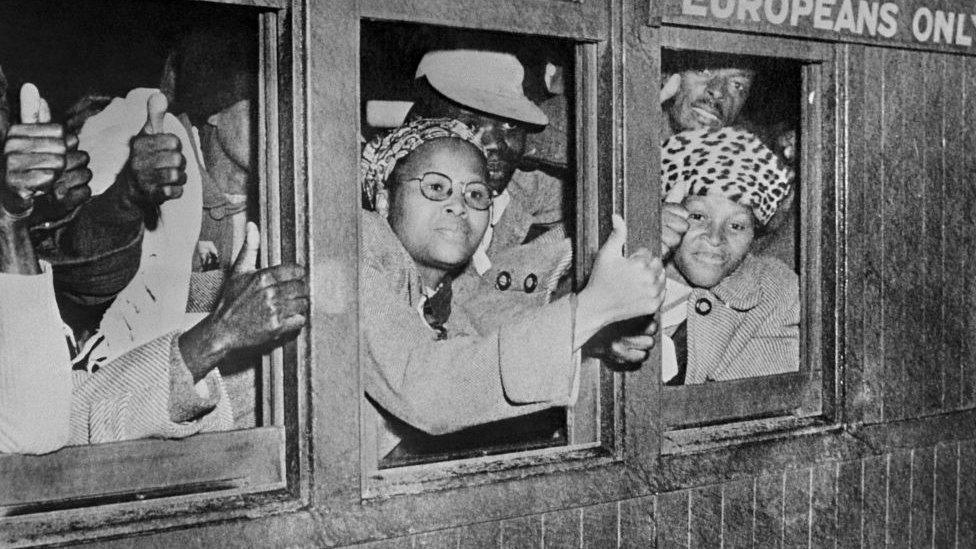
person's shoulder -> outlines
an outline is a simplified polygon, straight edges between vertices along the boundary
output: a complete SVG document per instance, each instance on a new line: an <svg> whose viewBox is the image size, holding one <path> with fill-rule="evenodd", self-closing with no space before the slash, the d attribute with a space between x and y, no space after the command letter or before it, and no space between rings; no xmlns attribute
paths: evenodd
<svg viewBox="0 0 976 549"><path fill-rule="evenodd" d="M783 261L773 256L751 254L746 258L750 263L750 268L755 274L765 296L778 299L785 298L798 301L799 281L798 275Z"/></svg>
<svg viewBox="0 0 976 549"><path fill-rule="evenodd" d="M395 270L408 270L412 262L411 258L391 229L387 220L374 211L361 210L360 221L360 260L361 264L374 267L384 271Z"/></svg>

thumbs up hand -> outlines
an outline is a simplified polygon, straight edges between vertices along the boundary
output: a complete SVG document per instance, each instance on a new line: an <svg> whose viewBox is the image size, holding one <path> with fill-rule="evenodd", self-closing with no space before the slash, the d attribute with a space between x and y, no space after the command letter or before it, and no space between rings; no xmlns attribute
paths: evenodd
<svg viewBox="0 0 976 549"><path fill-rule="evenodd" d="M172 134L164 133L163 124L168 105L165 95L157 93L150 96L147 105L147 120L141 131L132 139L126 172L130 183L130 196L136 204L145 207L154 207L169 199L179 198L182 194L186 178L185 168L186 160L181 150L181 143L178 137Z"/></svg>
<svg viewBox="0 0 976 549"><path fill-rule="evenodd" d="M248 353L265 351L296 336L307 320L309 297L305 268L295 264L284 264L256 270L259 246L259 233L255 223L248 223L245 242L233 266L215 310L198 325L183 335L180 340L181 354L196 379L200 379L218 362ZM202 350L194 346L203 346Z"/></svg>
<svg viewBox="0 0 976 549"><path fill-rule="evenodd" d="M654 257L648 249L642 248L628 256L624 256L623 249L627 235L626 223L619 215L613 215L613 231L598 253L588 284L585 289L579 293L576 317L576 347L581 346L601 328L615 322L656 313L664 298L665 275L661 260Z"/></svg>
<svg viewBox="0 0 976 549"><path fill-rule="evenodd" d="M87 169L88 154L77 150L78 142L76 135L66 133L62 125L50 123L50 109L34 84L26 83L21 90L21 123L11 126L5 138L3 146L2 181L0 188L0 204L5 212L20 216L31 210L34 198L50 193L56 202L70 210L87 200L91 192L87 185L91 178L91 172Z"/></svg>

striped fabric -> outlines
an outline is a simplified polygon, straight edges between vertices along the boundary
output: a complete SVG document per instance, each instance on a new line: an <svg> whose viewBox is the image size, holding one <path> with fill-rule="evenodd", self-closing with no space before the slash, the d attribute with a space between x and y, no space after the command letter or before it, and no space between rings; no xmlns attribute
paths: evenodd
<svg viewBox="0 0 976 549"><path fill-rule="evenodd" d="M436 333L417 315L416 306L421 295L421 282L413 261L382 217L372 212L362 212L362 248L360 264L363 372L367 394L374 403L394 416L430 434L441 434L488 422L522 415L550 407L569 405L576 372L573 350L572 302L567 298L539 308L517 321L485 333L477 333L464 309L456 308L447 324L448 339L436 340ZM396 441L396 432L380 432L380 449L389 449Z"/></svg>
<svg viewBox="0 0 976 549"><path fill-rule="evenodd" d="M686 380L687 384L769 375L799 370L799 321L800 309L798 276L788 267L776 258L748 255L736 271L711 290L694 288L687 298L688 338L688 367Z"/></svg>
<svg viewBox="0 0 976 549"><path fill-rule="evenodd" d="M232 429L233 419L228 399L218 372L214 370L195 387L190 374L182 360L177 343L177 331L151 341L125 354L91 374L84 371L73 371L75 387L73 394L71 417L71 444L101 443L149 437L168 438L183 438L200 432Z"/></svg>

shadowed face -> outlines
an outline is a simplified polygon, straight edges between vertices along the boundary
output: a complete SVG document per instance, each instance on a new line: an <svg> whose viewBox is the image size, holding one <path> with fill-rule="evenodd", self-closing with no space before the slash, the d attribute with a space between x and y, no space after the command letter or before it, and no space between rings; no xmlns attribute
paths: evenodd
<svg viewBox="0 0 976 549"><path fill-rule="evenodd" d="M252 140L254 136L252 130L252 121L251 100L243 99L212 115L207 119L208 123L216 128L215 134L221 151L235 164L244 171L250 173L253 167L252 162Z"/></svg>
<svg viewBox="0 0 976 549"><path fill-rule="evenodd" d="M689 196L682 202L689 213L687 220L689 226L674 256L674 265L680 274L692 287L712 288L733 272L746 257L755 235L754 217L750 209L723 196L713 194L704 196Z"/></svg>
<svg viewBox="0 0 976 549"><path fill-rule="evenodd" d="M707 128L716 129L733 125L748 98L755 75L754 70L738 68L709 68L682 72L680 87L668 109L668 114L672 128L676 132Z"/></svg>
<svg viewBox="0 0 976 549"><path fill-rule="evenodd" d="M489 222L490 210L476 210L465 202L464 195L466 184L486 181L485 161L480 151L468 142L453 138L439 138L423 144L403 159L394 172L395 186L389 201L388 222L406 250L420 267L442 275L459 269L469 261L480 243ZM425 197L420 188L420 178L431 172L442 174L451 180L451 195L442 201L435 201Z"/></svg>

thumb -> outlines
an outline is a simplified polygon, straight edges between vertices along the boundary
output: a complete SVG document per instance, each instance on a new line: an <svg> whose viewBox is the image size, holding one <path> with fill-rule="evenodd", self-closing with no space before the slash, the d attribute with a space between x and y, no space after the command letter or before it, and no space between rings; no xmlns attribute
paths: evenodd
<svg viewBox="0 0 976 549"><path fill-rule="evenodd" d="M26 83L21 87L20 94L20 105L21 123L26 124L32 124L41 123L42 111L42 100L38 89L33 83Z"/></svg>
<svg viewBox="0 0 976 549"><path fill-rule="evenodd" d="M252 222L247 222L245 241L237 257L233 266L233 273L244 273L256 270L258 253L260 244L260 235L256 224Z"/></svg>
<svg viewBox="0 0 976 549"><path fill-rule="evenodd" d="M681 75L676 73L671 75L665 82L660 92L660 103L663 103L675 96L680 88L681 79Z"/></svg>
<svg viewBox="0 0 976 549"><path fill-rule="evenodd" d="M164 132L163 124L165 115L168 107L168 102L164 94L158 93L154 93L149 98L147 102L147 121L142 131L146 134L155 134Z"/></svg>
<svg viewBox="0 0 976 549"><path fill-rule="evenodd" d="M623 253L623 248L627 239L627 228L625 220L618 214L612 215L612 229L611 233L601 249L600 255L611 254L622 257Z"/></svg>

